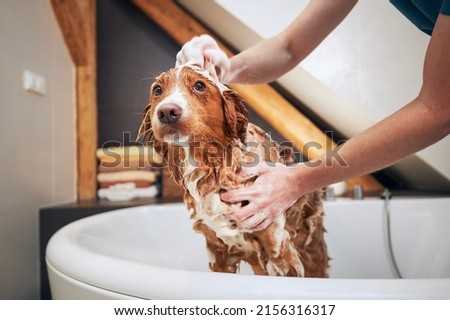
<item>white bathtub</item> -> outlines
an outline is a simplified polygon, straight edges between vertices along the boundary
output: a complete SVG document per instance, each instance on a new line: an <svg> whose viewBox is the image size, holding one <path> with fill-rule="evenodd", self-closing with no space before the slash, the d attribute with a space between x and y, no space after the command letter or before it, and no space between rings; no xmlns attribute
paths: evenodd
<svg viewBox="0 0 450 320"><path fill-rule="evenodd" d="M340 200L325 203L327 238L329 253L332 257L330 279L270 277L245 274L236 274L213 273L208 270L203 236L193 233L184 204L155 205L130 208L104 213L74 222L61 229L53 236L47 248L47 259L52 295L55 299L85 299L96 298L119 299L383 299L450 299L450 198L426 198L422 199L394 199L391 203L391 222L393 249L403 279L394 279L394 273L389 261L389 257L383 229L383 201L379 199L353 200Z"/></svg>

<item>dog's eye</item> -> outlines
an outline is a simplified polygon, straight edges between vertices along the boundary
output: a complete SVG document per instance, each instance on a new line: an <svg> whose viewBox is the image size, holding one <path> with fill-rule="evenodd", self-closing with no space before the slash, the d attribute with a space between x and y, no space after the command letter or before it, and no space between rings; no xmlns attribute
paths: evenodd
<svg viewBox="0 0 450 320"><path fill-rule="evenodd" d="M154 96L158 96L162 94L163 91L161 86L157 85L158 86L155 86L153 90L153 94Z"/></svg>
<svg viewBox="0 0 450 320"><path fill-rule="evenodd" d="M199 92L203 92L206 88L205 84L203 82L199 81L197 81L194 86L194 89Z"/></svg>

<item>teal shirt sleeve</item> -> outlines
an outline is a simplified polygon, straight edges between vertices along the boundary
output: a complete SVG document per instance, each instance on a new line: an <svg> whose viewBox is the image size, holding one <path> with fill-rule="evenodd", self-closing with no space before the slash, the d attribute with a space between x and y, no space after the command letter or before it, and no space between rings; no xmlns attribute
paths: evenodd
<svg viewBox="0 0 450 320"><path fill-rule="evenodd" d="M450 15L450 0L443 0L442 3L441 10L440 8L440 13L446 15Z"/></svg>
<svg viewBox="0 0 450 320"><path fill-rule="evenodd" d="M407 18L421 30L427 34L431 35L438 16L440 14L450 15L450 0L390 0L391 3Z"/></svg>

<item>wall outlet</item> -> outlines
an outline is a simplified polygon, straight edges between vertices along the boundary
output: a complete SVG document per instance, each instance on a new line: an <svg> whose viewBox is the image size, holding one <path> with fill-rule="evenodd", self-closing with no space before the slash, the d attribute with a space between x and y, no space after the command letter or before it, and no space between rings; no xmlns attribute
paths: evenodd
<svg viewBox="0 0 450 320"><path fill-rule="evenodd" d="M23 88L27 91L44 96L46 92L46 82L45 78L41 76L30 71L26 70L23 74Z"/></svg>

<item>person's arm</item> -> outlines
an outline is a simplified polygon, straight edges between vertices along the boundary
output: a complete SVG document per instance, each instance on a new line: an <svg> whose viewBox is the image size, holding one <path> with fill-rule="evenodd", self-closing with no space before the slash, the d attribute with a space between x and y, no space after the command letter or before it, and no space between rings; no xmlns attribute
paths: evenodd
<svg viewBox="0 0 450 320"><path fill-rule="evenodd" d="M314 50L335 28L348 14L357 2L357 0L311 0L307 6L300 14L287 28L277 35L271 38L264 40L240 53L230 59L230 69L228 74L223 79L225 83L238 83L247 84L264 83L273 81L293 68Z"/></svg>
<svg viewBox="0 0 450 320"><path fill-rule="evenodd" d="M311 0L307 6L287 28L277 35L261 42L229 59L219 47L214 39L207 35L195 37L185 44L177 55L176 60L176 66L187 64L193 64L204 68L206 59L215 66L217 74L222 83L235 83L250 84L270 82L293 68L315 49L326 37L345 17L358 1L356 0Z"/></svg>
<svg viewBox="0 0 450 320"><path fill-rule="evenodd" d="M382 169L438 141L450 133L450 16L441 14L438 19L429 44L424 63L423 84L418 97L390 116L347 141L338 151L339 157L345 161L345 166L334 158L328 164L325 157L289 168L278 163L275 168L262 163L252 168L243 168L242 175L254 175L259 176L251 187L225 192L221 197L223 201L240 202L245 200L250 203L229 217L243 227L258 230L264 229L282 212L286 209L298 198L304 194L333 183Z"/></svg>

